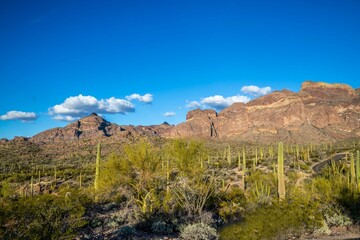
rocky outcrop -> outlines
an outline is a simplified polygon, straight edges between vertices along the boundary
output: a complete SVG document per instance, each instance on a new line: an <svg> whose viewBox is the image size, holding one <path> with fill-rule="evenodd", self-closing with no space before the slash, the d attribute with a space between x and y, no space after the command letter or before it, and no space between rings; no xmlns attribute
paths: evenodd
<svg viewBox="0 0 360 240"><path fill-rule="evenodd" d="M292 92L287 90L276 91L245 104L241 103L236 103L225 109L218 114L212 110L204 110L196 109L188 113L186 122L180 124L164 133L164 137L195 137L229 139L251 142L270 143L276 141L295 142L299 143L329 141L340 139L360 137L360 94L358 89L354 89L347 85L343 84L331 84L307 81L303 83L299 93Z"/></svg>
<svg viewBox="0 0 360 240"><path fill-rule="evenodd" d="M28 142L29 138L20 136L15 136L12 141L12 142L17 143L21 143ZM7 142L6 140L5 142Z"/></svg>
<svg viewBox="0 0 360 240"><path fill-rule="evenodd" d="M62 128L56 128L47 130L36 135L31 138L31 141L36 142L49 142L66 141L88 139L98 139L105 138L120 139L132 137L143 136L156 136L160 134L170 126L168 124L164 124L151 126L135 126L137 127L131 125L125 126L118 125L107 121L100 116L95 113L93 113L86 117L76 121Z"/></svg>
<svg viewBox="0 0 360 240"><path fill-rule="evenodd" d="M184 138L189 137L217 137L217 131L214 125L214 120L218 119L216 111L212 110L204 110L196 109L188 112L186 118L186 122L180 124L173 128L169 128L163 132L162 136L173 138L180 137Z"/></svg>

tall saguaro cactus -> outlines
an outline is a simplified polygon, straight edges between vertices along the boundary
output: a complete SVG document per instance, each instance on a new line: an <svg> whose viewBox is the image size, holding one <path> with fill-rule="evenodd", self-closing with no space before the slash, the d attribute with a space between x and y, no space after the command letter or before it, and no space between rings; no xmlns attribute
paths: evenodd
<svg viewBox="0 0 360 240"><path fill-rule="evenodd" d="M101 150L101 144L99 143L98 142L97 149L96 165L95 178L94 184L95 194L96 194L99 189L100 173L100 166ZM98 201L98 197L96 196L95 198L95 202L97 202Z"/></svg>
<svg viewBox="0 0 360 240"><path fill-rule="evenodd" d="M31 176L30 185L30 193L32 197L34 194L33 180L33 176Z"/></svg>
<svg viewBox="0 0 360 240"><path fill-rule="evenodd" d="M247 171L246 166L246 154L245 149L243 146L242 151L243 159L242 157L243 163L243 169L244 173Z"/></svg>
<svg viewBox="0 0 360 240"><path fill-rule="evenodd" d="M227 158L228 164L230 167L232 163L231 156L231 149L229 144L228 149Z"/></svg>
<svg viewBox="0 0 360 240"><path fill-rule="evenodd" d="M278 177L278 193L280 201L284 200L285 198L285 184L284 169L284 165L283 148L283 144L281 141L278 145L278 173L277 171Z"/></svg>
<svg viewBox="0 0 360 240"><path fill-rule="evenodd" d="M359 150L357 150L356 157L356 183L359 190L360 188L360 154Z"/></svg>
<svg viewBox="0 0 360 240"><path fill-rule="evenodd" d="M356 183L355 172L355 165L354 154L352 153L350 153L350 169L351 183L353 187Z"/></svg>
<svg viewBox="0 0 360 240"><path fill-rule="evenodd" d="M168 158L166 161L166 191L168 195L170 192L170 185L169 187L170 183L170 161Z"/></svg>
<svg viewBox="0 0 360 240"><path fill-rule="evenodd" d="M81 190L82 186L82 181L83 175L82 177L82 173L80 170L79 181L79 187Z"/></svg>
<svg viewBox="0 0 360 240"><path fill-rule="evenodd" d="M56 188L57 184L57 170L55 165L54 170L54 190Z"/></svg>

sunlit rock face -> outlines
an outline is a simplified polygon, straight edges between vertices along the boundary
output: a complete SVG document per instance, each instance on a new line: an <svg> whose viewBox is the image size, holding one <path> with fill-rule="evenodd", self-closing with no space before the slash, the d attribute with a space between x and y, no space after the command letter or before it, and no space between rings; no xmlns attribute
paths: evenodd
<svg viewBox="0 0 360 240"><path fill-rule="evenodd" d="M286 90L279 91L275 91L265 96L256 99L246 104L240 103L236 103L218 113L212 110L193 110L188 113L186 122L180 124L163 132L163 136L172 138L181 137L197 137L208 138L231 139L250 142L269 143L280 141L303 143L313 142L330 141L340 139L360 137L360 91L344 84L331 84L307 81L302 84L301 90L297 93Z"/></svg>

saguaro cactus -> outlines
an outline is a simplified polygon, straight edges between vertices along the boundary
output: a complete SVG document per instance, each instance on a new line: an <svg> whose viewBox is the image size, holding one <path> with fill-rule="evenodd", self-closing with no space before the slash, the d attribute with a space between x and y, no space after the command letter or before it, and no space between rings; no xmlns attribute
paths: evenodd
<svg viewBox="0 0 360 240"><path fill-rule="evenodd" d="M54 181L56 187L57 181L57 169L55 165L54 170Z"/></svg>
<svg viewBox="0 0 360 240"><path fill-rule="evenodd" d="M166 161L166 191L168 195L170 192L170 165L169 167L170 163L170 161L168 158Z"/></svg>
<svg viewBox="0 0 360 240"><path fill-rule="evenodd" d="M80 170L79 181L79 187L81 190L82 186L82 181L83 175L82 177L82 173Z"/></svg>
<svg viewBox="0 0 360 240"><path fill-rule="evenodd" d="M97 148L96 166L95 176L94 187L96 194L99 189L100 173L100 166L101 150L101 145L99 142ZM98 201L98 197L96 195L95 199L96 203Z"/></svg>
<svg viewBox="0 0 360 240"><path fill-rule="evenodd" d="M229 144L228 149L227 158L228 164L230 167L232 163L231 156L231 149Z"/></svg>
<svg viewBox="0 0 360 240"><path fill-rule="evenodd" d="M41 173L39 168L38 173L38 189L40 195L41 192Z"/></svg>
<svg viewBox="0 0 360 240"><path fill-rule="evenodd" d="M356 183L359 190L360 188L360 154L359 150L357 150L356 159Z"/></svg>
<svg viewBox="0 0 360 240"><path fill-rule="evenodd" d="M281 141L278 145L278 183L278 193L280 201L284 200L285 198L285 184L284 169L284 165L283 148L283 144Z"/></svg>
<svg viewBox="0 0 360 240"><path fill-rule="evenodd" d="M244 173L245 173L247 169L246 168L246 154L244 146L242 149L243 160L242 158L243 162L243 169Z"/></svg>
<svg viewBox="0 0 360 240"><path fill-rule="evenodd" d="M244 146L242 150L243 160L242 158L243 162L243 189L245 192L246 188L246 175L247 171L246 164L246 152Z"/></svg>
<svg viewBox="0 0 360 240"><path fill-rule="evenodd" d="M350 153L350 163L351 183L354 186L356 184L355 171L355 165L354 154L352 153Z"/></svg>

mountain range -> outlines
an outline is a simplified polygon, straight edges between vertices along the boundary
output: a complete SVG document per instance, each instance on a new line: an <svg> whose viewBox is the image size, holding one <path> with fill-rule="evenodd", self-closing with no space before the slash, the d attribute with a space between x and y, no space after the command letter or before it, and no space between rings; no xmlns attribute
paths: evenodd
<svg viewBox="0 0 360 240"><path fill-rule="evenodd" d="M29 139L16 137L12 141L26 140L36 143L52 143L85 139L110 139L115 140L134 137L145 136L165 138L196 138L220 140L231 140L265 144L280 141L296 143L315 143L332 141L344 139L360 138L360 89L355 89L345 84L332 84L307 81L302 84L300 92L294 92L287 90L275 91L246 103L235 103L219 112L208 109L203 110L199 109L192 110L187 113L186 121L175 126L164 123L159 125L145 126L119 125L107 121L95 113L62 127L47 130L36 135ZM5 138L0 142L7 142Z"/></svg>

